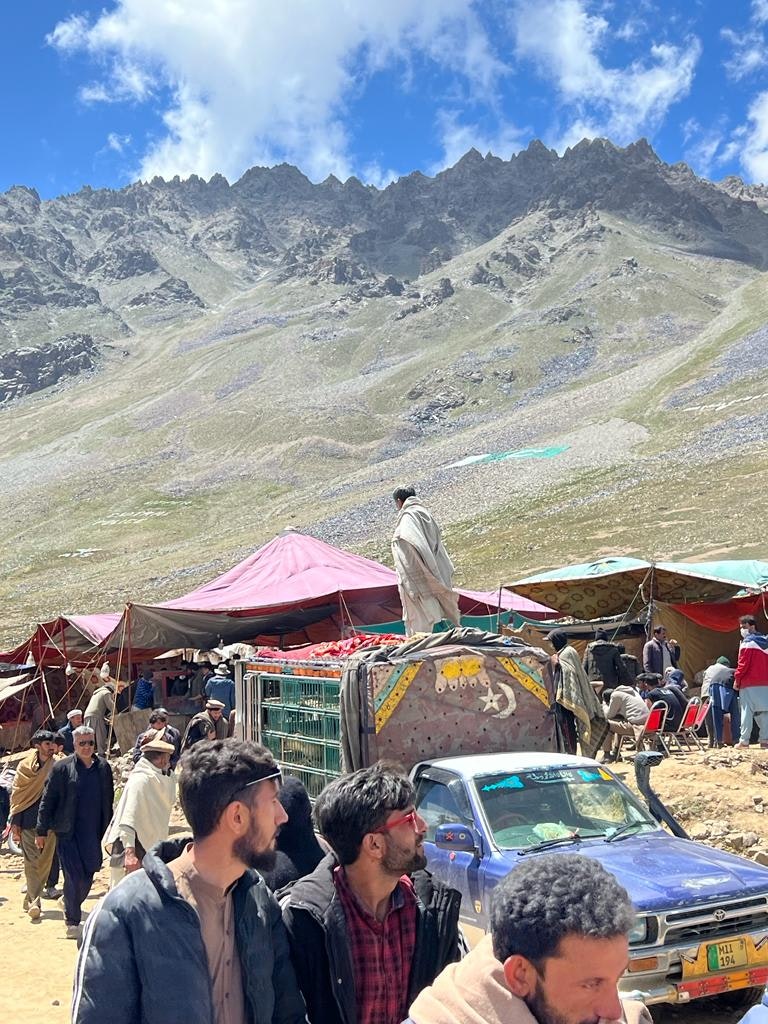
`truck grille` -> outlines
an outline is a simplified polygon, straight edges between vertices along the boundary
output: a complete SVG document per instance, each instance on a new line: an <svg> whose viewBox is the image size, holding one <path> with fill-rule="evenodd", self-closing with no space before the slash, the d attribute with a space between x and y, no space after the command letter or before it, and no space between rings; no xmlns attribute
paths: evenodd
<svg viewBox="0 0 768 1024"><path fill-rule="evenodd" d="M666 945L691 945L701 941L731 936L744 932L768 930L768 894L726 902L720 902L679 911L671 911L661 917L659 943Z"/></svg>

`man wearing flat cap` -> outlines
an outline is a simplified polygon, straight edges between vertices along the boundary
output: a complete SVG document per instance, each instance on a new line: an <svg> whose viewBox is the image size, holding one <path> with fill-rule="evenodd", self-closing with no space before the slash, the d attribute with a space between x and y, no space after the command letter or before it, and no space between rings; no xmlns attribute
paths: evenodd
<svg viewBox="0 0 768 1024"><path fill-rule="evenodd" d="M306 1010L292 965L280 907L257 870L274 867L276 836L287 816L279 800L280 771L269 750L256 744L231 739L197 744L183 754L180 764L179 798L193 836L159 842L144 858L142 870L132 872L101 901L88 919L75 976L71 1024L167 1024L171 1021L232 1024L306 1024Z"/></svg>
<svg viewBox="0 0 768 1024"><path fill-rule="evenodd" d="M201 740L225 739L227 735L228 725L227 720L223 717L224 705L222 701L214 699L207 699L204 710L195 715L190 721L185 734L182 749L185 751Z"/></svg>
<svg viewBox="0 0 768 1024"><path fill-rule="evenodd" d="M176 794L176 780L170 767L170 761L174 751L174 745L156 737L144 743L141 756L128 777L120 799L103 839L103 846L110 859L112 888L127 874L138 869L147 850L168 837L170 817Z"/></svg>
<svg viewBox="0 0 768 1024"><path fill-rule="evenodd" d="M64 753L69 755L74 753L74 743L72 735L73 731L78 727L83 724L83 712L79 709L74 709L67 712L67 723L58 731L64 740Z"/></svg>

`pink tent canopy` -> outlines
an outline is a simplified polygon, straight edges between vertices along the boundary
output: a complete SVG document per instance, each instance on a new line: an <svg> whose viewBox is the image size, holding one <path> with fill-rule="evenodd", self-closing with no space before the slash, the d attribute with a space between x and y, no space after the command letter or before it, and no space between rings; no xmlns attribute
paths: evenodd
<svg viewBox="0 0 768 1024"><path fill-rule="evenodd" d="M16 652L25 654L31 649L39 664L86 655L100 648L111 651L122 649L133 659L179 647L211 648L221 639L228 643L244 640L273 644L278 637L285 646L339 638L345 625L352 624L357 627L400 619L401 609L395 572L382 564L332 546L310 536L287 530L219 577L182 596L157 605L127 604L124 613L66 617L40 626L33 637ZM486 615L497 612L499 591L457 590L462 614ZM541 619L554 614L550 609L502 589L501 608Z"/></svg>

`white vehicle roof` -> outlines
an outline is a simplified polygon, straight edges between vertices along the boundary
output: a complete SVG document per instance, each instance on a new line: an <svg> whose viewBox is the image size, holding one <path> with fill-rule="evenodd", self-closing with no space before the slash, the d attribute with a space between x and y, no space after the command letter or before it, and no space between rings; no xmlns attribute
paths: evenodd
<svg viewBox="0 0 768 1024"><path fill-rule="evenodd" d="M426 760L419 763L455 772L465 778L499 772L511 772L535 769L562 767L595 767L598 762L585 757L549 752L503 752L499 753L467 755Z"/></svg>

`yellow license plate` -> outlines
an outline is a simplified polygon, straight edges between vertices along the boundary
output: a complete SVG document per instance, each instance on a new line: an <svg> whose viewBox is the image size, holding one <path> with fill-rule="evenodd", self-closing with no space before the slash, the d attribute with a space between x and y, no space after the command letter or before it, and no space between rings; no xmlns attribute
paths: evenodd
<svg viewBox="0 0 768 1024"><path fill-rule="evenodd" d="M745 939L735 939L727 941L706 944L706 960L708 970L712 972L727 970L748 965L748 958L747 945Z"/></svg>

